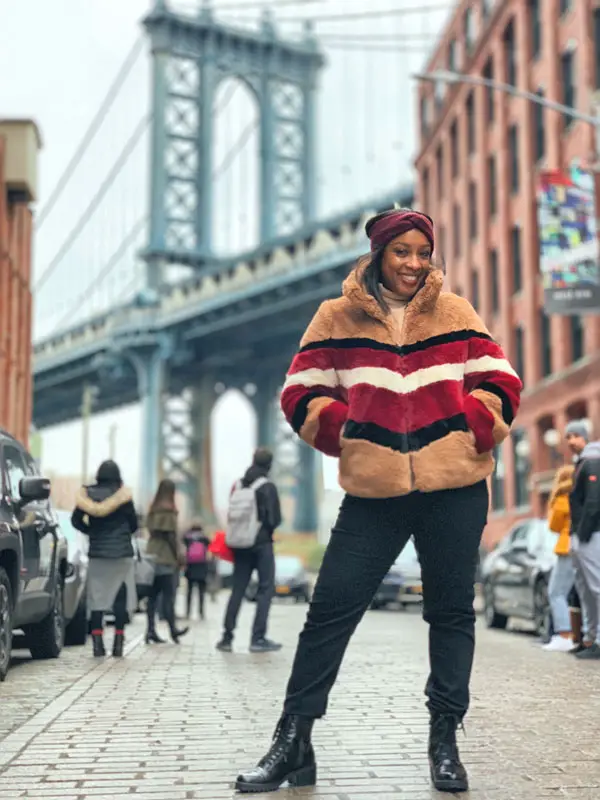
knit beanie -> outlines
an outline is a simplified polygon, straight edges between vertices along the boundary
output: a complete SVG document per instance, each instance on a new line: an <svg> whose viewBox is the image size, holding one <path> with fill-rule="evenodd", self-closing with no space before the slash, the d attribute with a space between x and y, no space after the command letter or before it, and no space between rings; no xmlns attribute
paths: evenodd
<svg viewBox="0 0 600 800"><path fill-rule="evenodd" d="M566 425L565 432L565 436L572 435L581 437L587 442L589 441L590 437L588 426L585 421L580 419L581 420L573 420Z"/></svg>

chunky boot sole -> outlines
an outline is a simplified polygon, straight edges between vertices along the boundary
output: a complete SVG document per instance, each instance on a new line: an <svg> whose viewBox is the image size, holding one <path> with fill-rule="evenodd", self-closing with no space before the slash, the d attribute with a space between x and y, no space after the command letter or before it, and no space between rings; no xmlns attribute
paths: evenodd
<svg viewBox="0 0 600 800"><path fill-rule="evenodd" d="M238 780L235 786L236 790L242 793L264 793L277 791L283 784L287 782L291 788L311 787L315 785L317 781L317 769L315 764L292 772L279 781L275 782L259 784L248 783Z"/></svg>
<svg viewBox="0 0 600 800"><path fill-rule="evenodd" d="M430 771L431 781L433 784L435 789L442 792L455 793L460 793L469 791L468 779L460 780L462 779L436 779L435 772L433 767L430 763Z"/></svg>

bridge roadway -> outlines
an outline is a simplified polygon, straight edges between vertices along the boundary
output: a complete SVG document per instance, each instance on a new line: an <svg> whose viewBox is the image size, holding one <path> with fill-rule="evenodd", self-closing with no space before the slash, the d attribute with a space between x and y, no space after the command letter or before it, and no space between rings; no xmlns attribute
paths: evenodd
<svg viewBox="0 0 600 800"><path fill-rule="evenodd" d="M283 375L303 330L320 302L339 293L341 282L356 259L368 250L363 222L374 213L392 207L395 201L408 206L412 201L412 186L404 188L329 220L319 221L293 236L282 237L234 259L218 261L186 281L166 286L154 303L143 302L143 296L34 344L34 424L40 429L79 417L84 384L95 383L100 389L93 408L97 413L138 401L140 385L132 362L118 356L124 351L142 352L156 346L157 341L170 341L165 390L176 397L186 388L195 385L208 373L228 387L251 381L259 386L263 379L272 381L274 375ZM113 369L103 371L107 354L113 353ZM178 263L175 253L169 261Z"/></svg>

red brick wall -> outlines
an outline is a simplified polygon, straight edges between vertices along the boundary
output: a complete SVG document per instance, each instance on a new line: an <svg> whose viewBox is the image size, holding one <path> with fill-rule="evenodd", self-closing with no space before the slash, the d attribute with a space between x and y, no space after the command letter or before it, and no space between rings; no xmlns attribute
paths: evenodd
<svg viewBox="0 0 600 800"><path fill-rule="evenodd" d="M9 432L22 442L27 443L32 410L31 347L32 312L31 269L32 215L26 202L9 202L4 181L4 140L0 136L0 426Z"/></svg>
<svg viewBox="0 0 600 800"><path fill-rule="evenodd" d="M529 506L516 508L513 447L510 440L503 445L506 508L491 514L486 539L492 543L523 515L544 513L542 482L556 465L542 437L548 426L561 430L568 419L586 414L593 422L596 436L600 439L600 316L585 316L585 357L573 364L569 318L551 316L551 376L542 377L540 310L544 304L538 262L536 191L538 169L567 166L575 156L588 161L595 150L592 126L574 121L566 130L560 113L544 111L545 157L536 164L533 104L525 100L494 91L495 119L490 123L486 116L487 88L458 84L446 87L444 100L435 108L433 83L423 82L419 85L419 105L428 109L426 129L421 126L420 150L416 161L418 204L436 220L439 241L443 237L448 271L447 285L473 301L473 274L479 277L479 312L515 364L515 329L519 324L524 332L525 393L516 426L526 431L531 449L531 489ZM533 93L542 88L546 98L563 103L559 58L563 52L575 50L576 108L590 113L593 92L596 85L592 11L595 0L575 0L566 14L559 13L559 0L545 0L540 3L542 48L538 56L533 56L530 5L522 0L501 0L487 4L492 10L486 19L483 14L484 0L462 0L457 6L426 69L449 69L450 42L455 41L460 55L454 71L482 76L488 59L494 58L494 80L508 83L504 35L511 20L514 27L516 50L516 87ZM511 227L521 227L522 290L514 291ZM519 188L513 192L510 181L509 129L518 126ZM499 312L492 310L490 250L496 249L499 257ZM496 156L496 214L489 214L488 156ZM466 9L473 8L477 34L469 54L464 51ZM468 152L467 99L472 94L474 104L475 148ZM470 231L469 183L476 185L477 232ZM453 176L451 162L451 125L458 128L458 171ZM458 244L453 235L453 209L456 205L461 213ZM442 151L440 193L438 183L438 148Z"/></svg>

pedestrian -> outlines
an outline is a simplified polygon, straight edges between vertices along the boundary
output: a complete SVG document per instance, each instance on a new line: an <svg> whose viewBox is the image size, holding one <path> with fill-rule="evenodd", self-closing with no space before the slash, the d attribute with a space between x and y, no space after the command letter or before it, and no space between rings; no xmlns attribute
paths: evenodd
<svg viewBox="0 0 600 800"><path fill-rule="evenodd" d="M210 542L204 531L202 520L197 518L191 522L190 528L185 534L183 538L186 549L186 568L185 575L187 582L187 619L190 619L193 593L195 586L199 596L199 609L200 619L204 621L205 596L207 587L208 565L211 558L208 549Z"/></svg>
<svg viewBox="0 0 600 800"><path fill-rule="evenodd" d="M241 604L254 570L258 572L258 584L255 615L250 646L250 651L256 654L280 650L281 645L267 638L267 627L270 608L275 589L275 566L273 544L273 536L276 529L281 523L281 515L278 491L275 485L269 478L273 457L271 451L261 447L255 451L252 463L241 480L234 485L229 501L227 542L233 551L234 559L233 586L225 614L223 635L216 648L225 652L231 652L234 633ZM241 540L235 539L235 535L241 536Z"/></svg>
<svg viewBox="0 0 600 800"><path fill-rule="evenodd" d="M87 586L87 609L90 614L93 653L95 657L104 657L106 653L103 636L104 614L112 610L115 616L114 627L113 656L119 658L123 656L125 626L134 613L137 606L134 553L132 538L138 528L138 521L130 490L124 487L119 467L114 461L108 460L101 463L97 471L95 484L82 487L76 498L76 505L71 518L72 526L89 538Z"/></svg>
<svg viewBox="0 0 600 800"><path fill-rule="evenodd" d="M147 609L148 625L146 635L146 643L165 643L156 633L156 617L158 596L162 594L165 615L173 642L178 645L180 638L190 629L177 629L175 615L176 578L183 560L182 553L179 546L177 528L178 513L175 502L175 483L169 479L163 479L160 483L150 508L147 519L147 526L149 533L149 539L146 551L147 556L153 559L155 566L154 582L148 598Z"/></svg>
<svg viewBox="0 0 600 800"><path fill-rule="evenodd" d="M474 645L474 583L480 542L488 511L487 478L493 469L492 449L507 437L519 405L522 383L468 301L452 293L441 293L444 273L433 264L434 232L432 219L420 212L403 209L377 214L365 226L372 246L343 284L343 297L323 303L305 333L280 397L285 416L302 439L323 453L339 458L339 482L346 493L328 544L297 649L281 717L269 751L256 768L238 776L237 789L243 792L276 790L285 780L298 787L316 783L316 765L311 740L312 721L325 715L329 696L349 641L382 580L412 535L415 541L422 569L424 618L429 624L430 675L426 687L430 715L429 756L432 781L439 790L466 791L469 783L457 749L456 730L467 712ZM398 681L402 681L402 664L399 658Z"/></svg>
<svg viewBox="0 0 600 800"><path fill-rule="evenodd" d="M575 468L573 487L570 496L570 507L572 522L572 549L574 561L581 577L581 587L580 595L587 618L589 646L576 653L576 657L581 659L600 660L600 440L585 444ZM588 437L587 426L580 420L576 425L582 425L581 430L575 430L575 423L570 423L571 433L583 439Z"/></svg>
<svg viewBox="0 0 600 800"><path fill-rule="evenodd" d="M569 497L573 484L574 464L562 466L556 473L554 484L548 503L548 524L551 530L559 534L554 551L557 557L551 575L549 585L549 596L554 634L548 643L542 648L547 651L570 652L573 648L573 636L572 615L569 609L569 598L574 585L575 569L571 553L570 530L570 512Z"/></svg>

